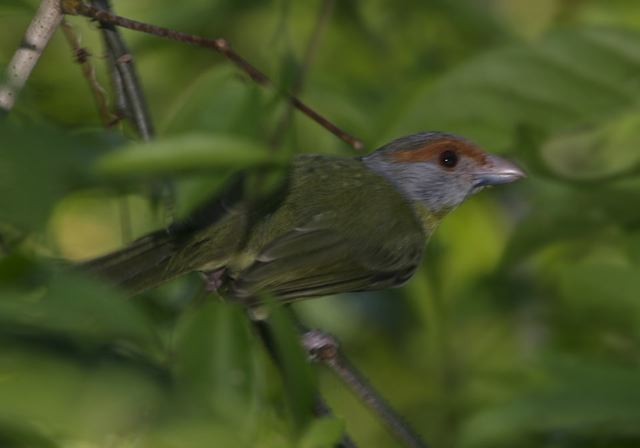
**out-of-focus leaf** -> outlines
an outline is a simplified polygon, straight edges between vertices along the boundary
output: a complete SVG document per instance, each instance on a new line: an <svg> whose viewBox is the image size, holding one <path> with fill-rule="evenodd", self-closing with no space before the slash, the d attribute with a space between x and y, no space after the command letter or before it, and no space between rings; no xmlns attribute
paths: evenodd
<svg viewBox="0 0 640 448"><path fill-rule="evenodd" d="M344 422L342 420L332 417L327 417L316 420L312 423L306 431L299 443L300 448L330 448L336 446L344 434L345 428Z"/></svg>
<svg viewBox="0 0 640 448"><path fill-rule="evenodd" d="M623 254L602 251L594 253L586 260L565 265L559 263L548 275L557 277L558 303L554 304L554 309L559 311L556 319L562 326L574 330L558 337L578 347L584 344L615 352L627 350L640 338L640 267L631 265L624 258Z"/></svg>
<svg viewBox="0 0 640 448"><path fill-rule="evenodd" d="M611 29L583 29L553 33L537 43L516 45L494 51L466 64L445 77L435 87L429 84L415 94L405 113L399 115L389 134L394 135L427 128L447 130L465 135L493 150L502 151L513 146L516 128L521 125L529 125L552 133L615 115L634 105L640 92L640 84L634 81L634 74L640 65L640 33Z"/></svg>
<svg viewBox="0 0 640 448"><path fill-rule="evenodd" d="M559 175L569 179L592 179L602 178L620 173L627 173L637 171L640 165L640 115L637 111L612 120L596 127L583 130L576 130L554 136L541 148L541 155L551 169Z"/></svg>
<svg viewBox="0 0 640 448"><path fill-rule="evenodd" d="M177 350L174 368L178 382L185 395L189 397L188 403L192 406L213 409L220 417L230 421L239 420L246 421L253 417L250 411L256 409L250 406L252 400L257 401L259 392L256 388L254 360L246 318L242 309L220 302L209 302L188 312L184 317L177 331Z"/></svg>
<svg viewBox="0 0 640 448"><path fill-rule="evenodd" d="M32 2L25 0L4 0L0 8L0 18L8 11L18 10L23 11L32 11Z"/></svg>
<svg viewBox="0 0 640 448"><path fill-rule="evenodd" d="M542 0L534 2L530 2L527 0L495 0L490 3L496 14L506 25L514 33L526 37L533 37L538 35L552 25L555 17L558 13L561 1L557 0Z"/></svg>
<svg viewBox="0 0 640 448"><path fill-rule="evenodd" d="M543 384L533 388L527 393L502 406L480 412L466 424L459 445L463 447L520 447L541 446L541 438L546 434L547 440L555 435L568 441L586 439L605 446L616 446L615 440L640 436L640 375L636 368L620 367L610 364L597 364L586 362L554 361L547 370L547 381Z"/></svg>
<svg viewBox="0 0 640 448"><path fill-rule="evenodd" d="M438 282L444 296L453 296L466 286L464 279L471 281L480 275L492 272L499 259L505 244L506 232L500 214L501 210L482 198L478 198L464 205L453 215L447 218L447 225L438 231L433 242L440 245L441 255L431 267L437 274ZM468 249L472 244L476 249L471 253ZM473 227L469 227L470 222L474 222Z"/></svg>
<svg viewBox="0 0 640 448"><path fill-rule="evenodd" d="M8 420L0 420L0 446L11 448L56 448L60 446L44 435L33 425L29 425L24 422L15 422Z"/></svg>
<svg viewBox="0 0 640 448"><path fill-rule="evenodd" d="M594 238L603 237L603 229L615 227L634 229L640 219L640 208L631 206L640 200L640 190L630 178L629 180L589 186L558 185L558 183L538 182L532 180L536 195L530 206L532 210L517 227L508 244L501 263L503 267L508 266L552 245L564 241L593 241Z"/></svg>
<svg viewBox="0 0 640 448"><path fill-rule="evenodd" d="M158 340L148 320L132 302L106 285L86 278L77 273L67 272L52 273L40 266L15 257L10 257L2 260L0 264L0 278L12 277L8 273L13 272L13 284L4 281L0 286L0 320L4 329L18 328L37 333L50 333L76 339L81 344L109 344L115 342L127 343L154 355L158 354Z"/></svg>
<svg viewBox="0 0 640 448"><path fill-rule="evenodd" d="M278 359L279 365L284 383L283 387L290 411L290 416L298 435L313 419L313 406L317 396L317 385L315 376L308 360L308 355L304 351L301 345L299 332L287 314L279 306L270 306L271 316L268 323L272 337L273 348Z"/></svg>
<svg viewBox="0 0 640 448"><path fill-rule="evenodd" d="M255 137L259 134L260 124L269 118L266 109L266 92L257 86L241 82L240 76L236 68L226 65L220 65L204 72L183 89L172 105L168 105L162 125L164 135L180 135L188 132L202 133L206 132L213 133L221 132L248 138Z"/></svg>
<svg viewBox="0 0 640 448"><path fill-rule="evenodd" d="M599 302L603 303L617 301L617 306L625 308L627 313L631 312L630 317L640 319L640 298L638 294L640 290L640 268L617 263L595 262L591 261L568 267L562 275L561 289L565 296L585 305L594 305ZM634 308L639 313L633 313ZM619 311L624 312L621 308Z"/></svg>
<svg viewBox="0 0 640 448"><path fill-rule="evenodd" d="M99 173L110 176L151 175L178 173L187 171L236 170L259 165L276 165L282 163L283 159L268 151L266 147L252 141L236 137L211 134L190 134L182 136L170 137L147 143L134 143L104 156L97 164L96 168Z"/></svg>
<svg viewBox="0 0 640 448"><path fill-rule="evenodd" d="M102 255L121 247L129 232L131 236L136 237L154 229L158 227L158 223L154 221L149 203L142 195L118 196L83 191L76 194L70 194L56 204L49 221L48 231L56 245L57 252L66 259L78 261ZM123 211L129 212L126 223L123 222ZM123 228L124 223L127 227Z"/></svg>
<svg viewBox="0 0 640 448"><path fill-rule="evenodd" d="M100 362L93 363L66 357L58 351L35 350L2 340L0 344L1 354L0 361L0 416L3 420L34 423L62 446L67 446L70 439L100 442L115 435L123 441L130 437L131 423L136 421L141 431L160 412L165 398L161 382L144 370L111 363L107 357ZM38 446L33 443L29 448Z"/></svg>
<svg viewBox="0 0 640 448"><path fill-rule="evenodd" d="M0 125L0 139L2 147L0 153L0 220L28 229L36 228L43 225L55 201L73 188L81 185L87 181L89 177L87 166L97 155L108 147L108 142L99 134L87 134L75 135L52 128L40 126L19 127L3 121Z"/></svg>
<svg viewBox="0 0 640 448"><path fill-rule="evenodd" d="M211 418L197 417L192 415L187 418L180 418L174 415L170 420L137 437L133 445L143 448L179 448L183 447L196 448L231 447L248 448L255 445L244 444L242 431L235 427ZM280 445L273 445L273 448L286 445ZM270 446L261 444L257 446Z"/></svg>

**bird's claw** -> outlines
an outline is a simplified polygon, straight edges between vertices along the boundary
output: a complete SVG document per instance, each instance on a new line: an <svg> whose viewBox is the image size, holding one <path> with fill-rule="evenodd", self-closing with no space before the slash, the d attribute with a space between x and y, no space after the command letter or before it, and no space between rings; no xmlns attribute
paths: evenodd
<svg viewBox="0 0 640 448"><path fill-rule="evenodd" d="M339 345L338 341L332 336L320 330L310 330L302 335L302 344L312 361L317 361L324 362L332 360L337 356Z"/></svg>
<svg viewBox="0 0 640 448"><path fill-rule="evenodd" d="M224 276L226 272L226 268L222 268L211 271L205 271L201 272L202 275L205 282L205 287L206 291L212 293L216 292L222 285L224 281Z"/></svg>

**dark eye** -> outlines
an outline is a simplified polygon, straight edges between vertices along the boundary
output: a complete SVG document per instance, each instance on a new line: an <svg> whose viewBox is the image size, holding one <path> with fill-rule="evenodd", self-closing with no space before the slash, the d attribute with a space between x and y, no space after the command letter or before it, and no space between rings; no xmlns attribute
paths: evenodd
<svg viewBox="0 0 640 448"><path fill-rule="evenodd" d="M453 168L457 165L458 161L458 156L454 150L444 150L440 155L440 165L446 168Z"/></svg>

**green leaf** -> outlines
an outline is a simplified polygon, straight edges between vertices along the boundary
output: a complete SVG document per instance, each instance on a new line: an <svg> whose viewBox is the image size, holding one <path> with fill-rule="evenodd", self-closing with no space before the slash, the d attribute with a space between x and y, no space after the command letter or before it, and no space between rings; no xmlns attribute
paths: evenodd
<svg viewBox="0 0 640 448"><path fill-rule="evenodd" d="M640 303L639 299L640 285L640 267L627 264L617 253L595 253L586 261L574 263L555 269L558 280L559 303L555 307L562 311L555 320L563 323L562 327L570 328L577 331L564 331L564 340L585 341L592 347L599 346L610 349L625 343L634 344L640 334Z"/></svg>
<svg viewBox="0 0 640 448"><path fill-rule="evenodd" d="M73 134L53 128L33 125L19 126L3 121L0 125L0 137L2 141L2 151L0 151L0 221L4 221L23 228L32 229L42 226L55 202L74 188L86 183L88 179L87 166L97 154L105 150L109 145L102 134Z"/></svg>
<svg viewBox="0 0 640 448"><path fill-rule="evenodd" d="M514 146L517 126L526 125L552 133L610 117L635 106L640 90L640 84L634 82L632 75L640 68L640 33L626 30L585 28L553 33L538 42L531 44L522 43L493 51L463 65L434 85L429 82L412 96L412 101L403 114L398 114L396 123L388 134L397 135L426 128L446 130L462 134L493 150L501 151Z"/></svg>
<svg viewBox="0 0 640 448"><path fill-rule="evenodd" d="M109 344L116 342L135 347L139 350L147 351L152 357L159 354L159 341L149 321L133 302L107 285L87 278L76 272L52 272L45 266L38 264L31 264L22 259L14 257L3 258L0 264L0 280L5 279L0 285L0 321L4 329L21 329L35 334L40 333L62 336L76 341L81 347ZM13 277L14 282L7 281Z"/></svg>
<svg viewBox="0 0 640 448"><path fill-rule="evenodd" d="M270 317L268 323L273 339L275 351L284 383L283 387L291 415L291 419L298 434L313 420L313 408L317 395L317 389L316 378L309 362L307 353L303 350L300 339L301 334L281 306L269 306Z"/></svg>
<svg viewBox="0 0 640 448"><path fill-rule="evenodd" d="M568 179L583 180L602 179L619 174L630 174L636 172L640 166L640 113L634 111L594 127L574 130L556 135L546 142L541 149L541 155L550 169L560 176Z"/></svg>
<svg viewBox="0 0 640 448"><path fill-rule="evenodd" d="M213 134L190 134L186 135L166 138L147 143L133 143L106 155L97 163L96 168L100 174L111 176L154 175L177 173L188 171L235 170L261 165L276 165L282 163L282 159L269 152L267 148L255 142L243 138Z"/></svg>
<svg viewBox="0 0 640 448"><path fill-rule="evenodd" d="M0 446L11 448L57 448L60 446L39 431L37 427L28 423L24 422L11 421L7 419L5 420L0 420Z"/></svg>
<svg viewBox="0 0 640 448"><path fill-rule="evenodd" d="M7 12L15 12L16 10L22 12L33 11L33 7L32 2L25 0L3 0L2 8L1 6L0 11L0 18Z"/></svg>
<svg viewBox="0 0 640 448"><path fill-rule="evenodd" d="M177 381L183 394L188 395L190 405L213 409L227 421L235 419L242 421L248 418L251 400L256 400L255 369L251 334L247 326L247 320L243 309L221 301L208 300L206 304L190 310L186 313L176 331L176 349L174 369Z"/></svg>
<svg viewBox="0 0 640 448"><path fill-rule="evenodd" d="M333 417L324 417L313 422L308 428L301 439L299 445L300 448L330 448L336 446L344 434L345 430L345 425L343 420Z"/></svg>
<svg viewBox="0 0 640 448"><path fill-rule="evenodd" d="M572 185L544 182L532 179L532 186L535 196L531 202L532 212L518 226L510 239L501 263L505 267L547 248L554 244L582 241L586 244L591 244L599 238L607 238L602 229L619 227L630 230L635 229L640 218L640 208L629 206L640 201L640 190L636 181L613 182L605 184L601 182L590 185Z"/></svg>
<svg viewBox="0 0 640 448"><path fill-rule="evenodd" d="M562 280L561 287L566 297L572 298L584 306L588 304L593 305L617 300L617 307L624 306L628 307L627 312L635 310L640 311L640 302L638 295L640 288L640 268L621 264L620 262L590 261L567 267L562 274ZM631 317L635 317L633 312ZM639 319L640 314L636 314Z"/></svg>
<svg viewBox="0 0 640 448"><path fill-rule="evenodd" d="M597 446L615 446L615 438L635 440L640 436L640 375L637 369L628 367L573 360L553 360L546 368L547 377L543 384L531 387L529 391L503 405L481 411L468 421L461 435L460 447L526 447L541 446L540 441L561 435L567 440L591 440Z"/></svg>
<svg viewBox="0 0 640 448"><path fill-rule="evenodd" d="M249 138L261 135L261 124L269 118L266 95L270 93L258 86L242 82L235 67L227 65L220 65L207 70L195 78L191 83L179 90L180 94L164 111L165 115L161 126L163 135L178 135L186 133L224 133Z"/></svg>
<svg viewBox="0 0 640 448"><path fill-rule="evenodd" d="M107 356L90 359L77 359L67 356L61 346L56 350L29 350L30 344L22 345L2 339L0 343L0 379L0 411L3 419L24 424L29 421L61 446L69 446L69 439L76 439L91 445L93 440L97 447L107 438L120 434L123 439L133 437L161 412L166 399L166 387L156 376L134 364L119 363ZM38 440L34 436L26 447L53 447L53 443L34 443ZM132 421L137 424L132 431ZM0 434L0 443L5 434ZM0 431L6 429L0 426Z"/></svg>

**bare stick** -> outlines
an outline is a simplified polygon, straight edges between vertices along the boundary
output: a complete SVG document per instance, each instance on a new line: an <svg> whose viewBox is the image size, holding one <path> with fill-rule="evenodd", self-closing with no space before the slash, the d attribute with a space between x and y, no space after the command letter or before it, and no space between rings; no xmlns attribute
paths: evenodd
<svg viewBox="0 0 640 448"><path fill-rule="evenodd" d="M37 12L27 30L20 47L16 52L9 64L4 85L0 86L0 109L9 112L13 107L18 95L21 91L49 41L62 20L62 14L58 0L43 0Z"/></svg>
<svg viewBox="0 0 640 448"><path fill-rule="evenodd" d="M108 104L106 92L97 79L95 68L89 59L91 55L86 48L82 47L80 38L71 25L66 20L62 20L62 30L69 44L73 51L75 61L81 66L83 75L87 81L94 98L102 122L105 127L109 128L117 122L117 118L110 112Z"/></svg>
<svg viewBox="0 0 640 448"><path fill-rule="evenodd" d="M332 336L317 330L312 330L305 333L303 337L303 344L314 360L322 363L331 369L336 376L370 409L374 412L393 434L408 447L417 448L426 448L427 444L422 439L389 405L386 401L348 361L340 351L338 343Z"/></svg>
<svg viewBox="0 0 640 448"><path fill-rule="evenodd" d="M123 81L118 71L115 59L111 53L107 50L107 65L112 86L114 106L114 112L118 119L122 119L127 116L128 104Z"/></svg>
<svg viewBox="0 0 640 448"><path fill-rule="evenodd" d="M151 140L155 133L145 97L136 72L134 60L132 56L120 34L113 24L103 21L101 26L103 38L109 53L114 61L116 69L121 81L127 104L127 110L139 136L145 141ZM110 14L107 10L111 7L107 0L98 0L94 2L100 7L99 11ZM86 7L97 9L91 6Z"/></svg>
<svg viewBox="0 0 640 448"><path fill-rule="evenodd" d="M267 76L232 49L228 41L222 38L211 39L185 33L117 16L109 12L84 3L78 0L64 0L63 4L65 13L83 15L98 20L103 23L115 25L165 38L215 50L221 54L243 71L255 82L266 87L273 87L273 83ZM347 143L358 150L363 148L363 143L334 124L296 97L290 94L285 94L294 107Z"/></svg>

